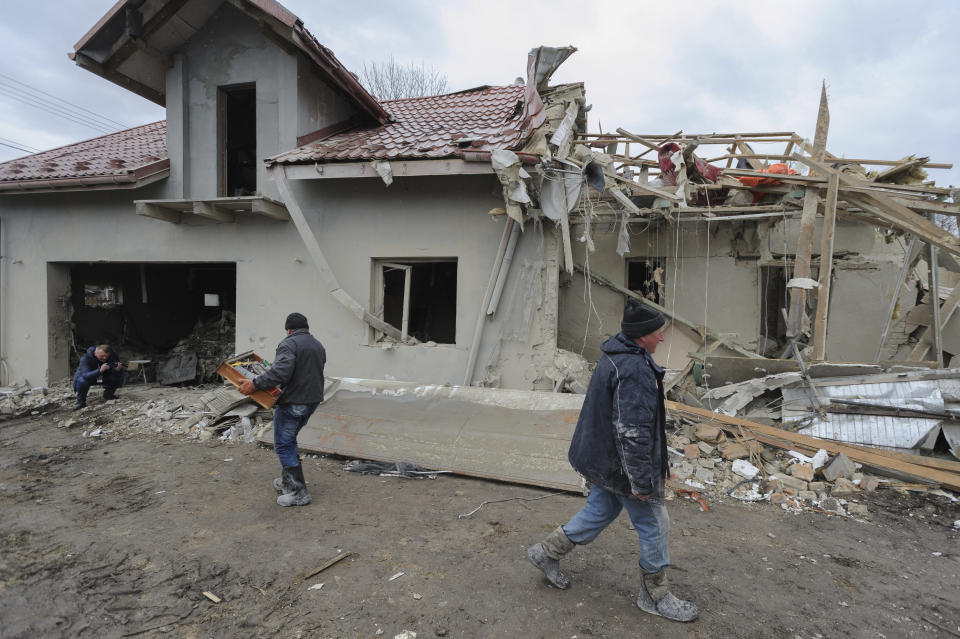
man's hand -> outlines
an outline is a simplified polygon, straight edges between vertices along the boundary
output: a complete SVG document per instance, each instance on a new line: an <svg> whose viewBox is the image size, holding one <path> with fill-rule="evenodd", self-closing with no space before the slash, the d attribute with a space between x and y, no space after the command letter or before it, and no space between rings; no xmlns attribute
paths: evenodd
<svg viewBox="0 0 960 639"><path fill-rule="evenodd" d="M107 372L110 368L111 367L107 364L105 363L101 365L99 369L101 373Z"/></svg>
<svg viewBox="0 0 960 639"><path fill-rule="evenodd" d="M117 371L122 370L122 363L117 362L116 369Z"/></svg>
<svg viewBox="0 0 960 639"><path fill-rule="evenodd" d="M637 500L642 501L649 499L650 495L648 494L643 494L633 493L633 495Z"/></svg>
<svg viewBox="0 0 960 639"><path fill-rule="evenodd" d="M251 379L244 379L238 385L238 389L241 394L249 396L256 390L253 383Z"/></svg>

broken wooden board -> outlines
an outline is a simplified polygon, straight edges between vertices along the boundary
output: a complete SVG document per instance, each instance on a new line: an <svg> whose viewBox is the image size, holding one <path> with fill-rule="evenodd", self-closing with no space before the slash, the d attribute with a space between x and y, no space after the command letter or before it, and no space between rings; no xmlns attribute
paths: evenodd
<svg viewBox="0 0 960 639"><path fill-rule="evenodd" d="M583 481L567 462L567 453L583 399L582 395L434 385L372 380L343 379L335 386L299 434L298 446L305 451L380 461L408 461L428 469L581 493ZM263 442L272 444L272 430L260 437Z"/></svg>
<svg viewBox="0 0 960 639"><path fill-rule="evenodd" d="M832 454L844 453L852 460L881 471L891 471L943 486L955 490L960 490L960 473L952 472L931 468L921 464L908 462L899 457L884 454L878 450L838 443L795 433L743 419L723 415L706 410L666 400L666 408L670 412L715 425L729 432L739 433L743 430L748 430L761 442L786 449L800 448L811 452L823 449Z"/></svg>
<svg viewBox="0 0 960 639"><path fill-rule="evenodd" d="M799 372L799 367L795 359L758 359L728 356L710 356L706 357L705 368L710 374L711 388L740 382L759 377L789 372ZM807 368L808 373L812 378L837 377L878 374L897 366L913 368L935 368L935 363L907 361L888 361L881 364L867 363L858 363L826 362L810 364Z"/></svg>

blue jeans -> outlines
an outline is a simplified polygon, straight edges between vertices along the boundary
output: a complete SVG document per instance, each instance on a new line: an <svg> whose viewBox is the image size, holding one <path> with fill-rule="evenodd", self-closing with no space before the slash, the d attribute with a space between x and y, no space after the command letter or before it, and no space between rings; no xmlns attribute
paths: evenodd
<svg viewBox="0 0 960 639"><path fill-rule="evenodd" d="M641 501L632 496L619 495L608 491L593 483L584 507L562 528L567 537L576 544L587 544L594 540L607 526L615 520L624 507L638 535L640 552L639 565L648 574L656 573L670 564L667 540L669 529L669 518L665 506L659 502Z"/></svg>
<svg viewBox="0 0 960 639"><path fill-rule="evenodd" d="M274 411L274 445L275 451L283 467L293 467L301 465L298 458L297 436L319 404L317 402L307 404L277 404Z"/></svg>
<svg viewBox="0 0 960 639"><path fill-rule="evenodd" d="M105 396L112 396L117 389L122 386L124 379L124 371L117 371L111 369L101 374ZM77 393L76 401L80 404L85 404L88 392L91 387L96 384L96 378L93 380L87 380L81 377L74 379L73 388Z"/></svg>

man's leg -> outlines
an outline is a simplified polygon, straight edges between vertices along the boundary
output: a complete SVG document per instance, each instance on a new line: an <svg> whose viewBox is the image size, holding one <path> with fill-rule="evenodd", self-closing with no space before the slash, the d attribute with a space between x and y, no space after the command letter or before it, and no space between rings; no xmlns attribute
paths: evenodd
<svg viewBox="0 0 960 639"><path fill-rule="evenodd" d="M569 552L577 544L587 544L594 540L605 527L616 518L622 508L615 495L594 484L584 507L564 526L556 528L545 540L528 548L528 557L533 564L543 571L550 583L562 590L570 586L569 577L559 568L559 560Z"/></svg>
<svg viewBox="0 0 960 639"><path fill-rule="evenodd" d="M123 385L124 375L122 371L111 370L103 373L104 400L116 399L116 390Z"/></svg>
<svg viewBox="0 0 960 639"><path fill-rule="evenodd" d="M297 436L315 409L317 404L290 404L282 407L283 419L283 455L277 445L278 422L277 417L282 411L278 408L275 414L275 448L284 470L279 487L275 484L283 493L276 499L279 506L296 506L309 504L311 501L297 453Z"/></svg>
<svg viewBox="0 0 960 639"><path fill-rule="evenodd" d="M638 535L640 554L639 564L642 572L642 586L637 598L637 605L646 612L663 616L671 620L687 622L697 618L698 610L692 602L681 600L671 593L667 573L670 563L668 545L669 517L665 506L660 502L640 501L633 498L621 497L622 501Z"/></svg>
<svg viewBox="0 0 960 639"><path fill-rule="evenodd" d="M82 408L86 405L86 400L88 392L92 384L84 379L78 379L74 381L74 389L77 394L75 404L73 408L75 410Z"/></svg>

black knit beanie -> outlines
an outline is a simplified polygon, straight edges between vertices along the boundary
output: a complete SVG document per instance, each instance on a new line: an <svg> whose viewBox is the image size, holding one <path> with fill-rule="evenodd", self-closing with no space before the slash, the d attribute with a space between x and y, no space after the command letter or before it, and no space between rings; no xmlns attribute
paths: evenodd
<svg viewBox="0 0 960 639"><path fill-rule="evenodd" d="M649 306L632 298L628 298L625 305L621 326L622 331L628 338L640 338L654 332L665 324L665 318L663 314Z"/></svg>
<svg viewBox="0 0 960 639"><path fill-rule="evenodd" d="M285 330L305 329L309 329L308 321L304 315L295 312L288 315L285 322Z"/></svg>

